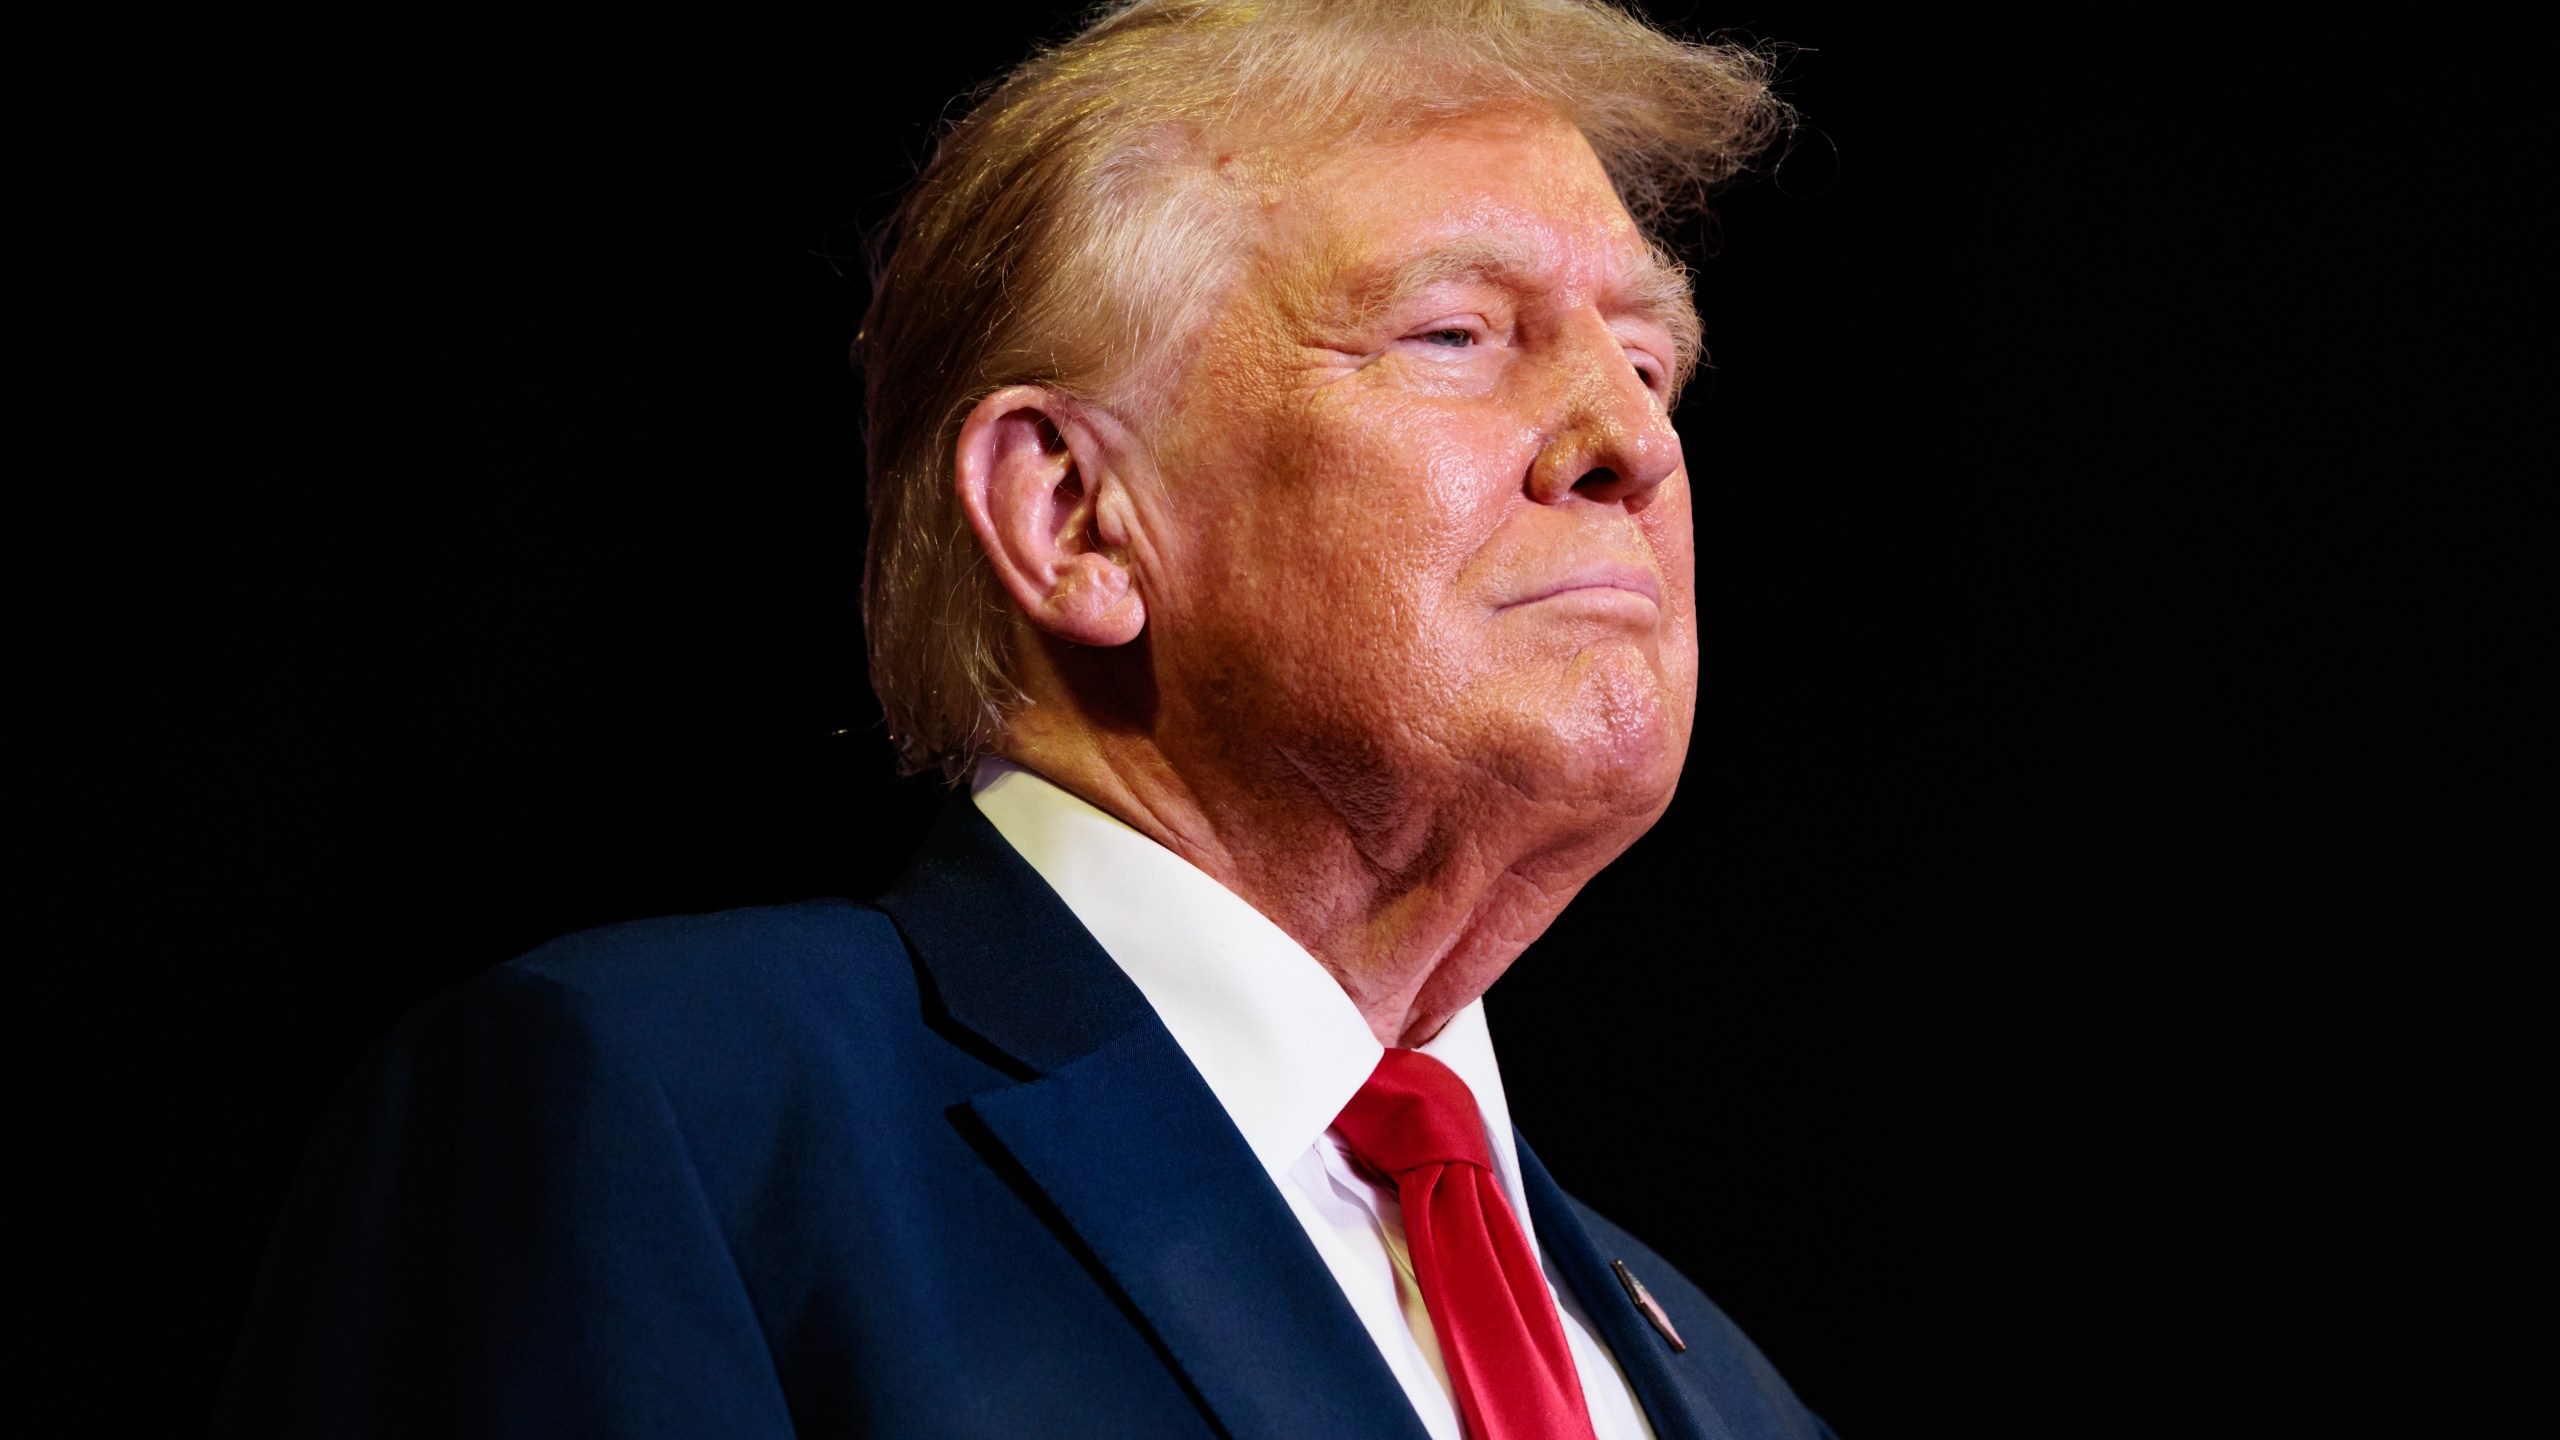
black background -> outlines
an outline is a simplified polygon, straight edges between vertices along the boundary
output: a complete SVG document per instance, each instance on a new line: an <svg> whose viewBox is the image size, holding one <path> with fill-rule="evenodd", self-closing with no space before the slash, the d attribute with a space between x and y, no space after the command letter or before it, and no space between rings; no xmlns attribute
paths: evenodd
<svg viewBox="0 0 2560 1440"><path fill-rule="evenodd" d="M1810 127L1790 161L1726 197L1700 291L1717 368L1681 413L1697 488L1706 682L1688 777L1670 817L1541 939L1490 999L1518 1119L1565 1182L1683 1265L1846 1435L2528 1435L2554 1425L2554 964L2549 561L2550 131L2516 38L2467 28L2259 32L2141 12L2067 32L1950 20L1875 28L1767 6L1694 16L1803 46L1785 70ZM297 1149L339 1076L406 1006L552 935L618 918L881 888L939 800L931 781L894 781L859 655L860 442L846 349L865 296L858 250L958 93L1073 25L1070 6L976 6L889 22L853 11L341 14L273 8L51 17L18 53L22 282L39 315L21 617L60 669L40 774L76 799L39 847L103 880L42 1016L89 1039L88 1071L134 1081L102 1126L138 1136L152 1219L112 1243L160 1259L101 1403L161 1429L199 1426Z"/></svg>

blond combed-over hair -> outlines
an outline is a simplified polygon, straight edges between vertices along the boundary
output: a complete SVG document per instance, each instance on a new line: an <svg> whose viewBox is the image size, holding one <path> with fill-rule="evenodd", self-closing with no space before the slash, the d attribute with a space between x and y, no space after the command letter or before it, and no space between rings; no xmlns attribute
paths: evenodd
<svg viewBox="0 0 2560 1440"><path fill-rule="evenodd" d="M871 674L901 764L958 779L993 748L1022 694L1012 672L1015 610L978 545L955 493L955 445L966 415L989 393L1029 383L1138 412L1169 401L1188 323L1217 298L1250 237L1235 164L1269 177L1336 148L1491 109L1536 107L1564 116L1587 138L1633 217L1654 236L1736 172L1788 121L1761 55L1734 44L1681 42L1600 0L1131 0L1103 8L1079 35L1024 62L950 127L884 235L856 355L865 377L870 530L862 596Z"/></svg>

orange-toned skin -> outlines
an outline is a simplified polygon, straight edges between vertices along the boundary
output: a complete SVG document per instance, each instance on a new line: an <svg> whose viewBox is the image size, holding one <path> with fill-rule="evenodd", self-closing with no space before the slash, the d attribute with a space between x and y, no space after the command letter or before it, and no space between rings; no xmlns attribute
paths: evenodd
<svg viewBox="0 0 2560 1440"><path fill-rule="evenodd" d="M1176 851L1269 915L1335 975L1384 1044L1419 1044L1488 987L1596 872L1653 824L1671 800L1693 720L1698 671L1690 497L1679 441L1667 418L1683 292L1668 286L1586 142L1553 117L1494 113L1326 158L1263 195L1264 240L1188 346L1172 406L1145 428L1037 386L1000 391L972 412L958 442L957 486L979 538L1022 611L1021 674L1030 699L1000 748Z"/></svg>

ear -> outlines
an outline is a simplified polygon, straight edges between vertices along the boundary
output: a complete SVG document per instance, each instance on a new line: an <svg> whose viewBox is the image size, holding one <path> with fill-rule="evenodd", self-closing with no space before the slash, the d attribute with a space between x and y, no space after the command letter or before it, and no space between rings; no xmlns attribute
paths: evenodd
<svg viewBox="0 0 2560 1440"><path fill-rule="evenodd" d="M1070 397L1042 387L1025 385L1003 388L980 401L964 420L956 445L955 482L961 507L1001 583L1034 626L1061 639L1098 648L1128 644L1145 628L1145 609L1127 561L1124 497L1112 493L1120 483L1112 468L1118 432Z"/></svg>

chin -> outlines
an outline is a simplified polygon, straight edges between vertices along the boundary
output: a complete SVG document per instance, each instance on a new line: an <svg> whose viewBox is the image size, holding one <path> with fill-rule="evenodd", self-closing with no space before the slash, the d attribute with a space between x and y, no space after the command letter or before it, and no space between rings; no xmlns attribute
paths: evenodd
<svg viewBox="0 0 2560 1440"><path fill-rule="evenodd" d="M1514 787L1532 801L1578 807L1649 823L1668 805L1684 763L1693 713L1692 692L1661 675L1652 665L1623 655L1618 663L1577 663L1566 685L1535 687L1510 709L1502 771Z"/></svg>

